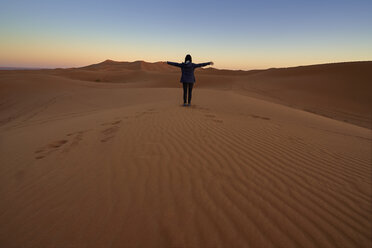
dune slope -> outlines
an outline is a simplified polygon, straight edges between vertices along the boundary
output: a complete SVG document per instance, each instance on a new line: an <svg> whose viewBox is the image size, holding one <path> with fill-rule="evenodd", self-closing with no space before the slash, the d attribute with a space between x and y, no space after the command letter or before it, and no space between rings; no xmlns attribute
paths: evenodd
<svg viewBox="0 0 372 248"><path fill-rule="evenodd" d="M342 63L295 67L291 68L271 69L260 72L244 78L240 78L240 85L239 89L246 89L245 93L260 97L283 104L319 114L342 121L348 122L371 129L372 115L371 109L372 103L372 62L350 62L346 63Z"/></svg>

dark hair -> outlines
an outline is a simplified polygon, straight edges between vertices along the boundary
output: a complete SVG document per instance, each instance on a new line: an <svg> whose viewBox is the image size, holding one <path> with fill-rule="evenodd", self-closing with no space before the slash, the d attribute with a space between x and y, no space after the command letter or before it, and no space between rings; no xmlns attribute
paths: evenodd
<svg viewBox="0 0 372 248"><path fill-rule="evenodd" d="M186 62L187 61L188 61L192 62L192 58L190 54L187 54L185 58L185 64Z"/></svg>

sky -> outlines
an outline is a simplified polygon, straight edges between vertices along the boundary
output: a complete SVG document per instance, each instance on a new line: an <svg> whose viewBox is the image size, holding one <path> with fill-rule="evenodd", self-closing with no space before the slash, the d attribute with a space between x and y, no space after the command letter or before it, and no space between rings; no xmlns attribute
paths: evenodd
<svg viewBox="0 0 372 248"><path fill-rule="evenodd" d="M43 67L47 68L84 66L110 59L120 61L144 60L149 62L164 61L182 62L186 54L191 54L194 62L204 62L213 61L216 68L235 69L260 69L336 62L372 60L372 0L308 0L256 1L230 0L226 1L212 0L182 0L143 0L125 1L107 0L103 1L91 0L87 1L71 0L0 0L0 67Z"/></svg>

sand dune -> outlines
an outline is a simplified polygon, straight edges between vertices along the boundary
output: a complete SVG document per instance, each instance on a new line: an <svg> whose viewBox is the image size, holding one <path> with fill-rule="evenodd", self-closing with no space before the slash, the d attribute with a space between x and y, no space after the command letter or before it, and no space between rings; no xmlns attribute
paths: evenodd
<svg viewBox="0 0 372 248"><path fill-rule="evenodd" d="M297 75L290 71L258 71L238 76L232 72L222 72L217 76L207 70L198 72L192 107L182 107L178 72L123 69L82 69L0 72L0 247L370 247L372 225L371 200L371 129L301 110L303 106L332 111L327 102L310 98L316 92L330 92L328 96L333 102L342 101L348 107L361 111L370 102L364 102L370 92L365 92L351 105L351 99L362 89L332 94L333 74L308 73L319 79L313 88L296 88L293 77L297 77L302 85L313 81L304 77L307 68ZM282 91L274 91L274 77L283 85ZM363 78L354 82L361 88L366 84ZM102 82L91 82L99 76L103 78ZM332 79L329 85L324 86L327 77ZM366 123L371 118L365 113ZM295 108L287 105L296 103Z"/></svg>
<svg viewBox="0 0 372 248"><path fill-rule="evenodd" d="M196 73L198 83L198 87L213 89L234 89L238 93L282 104L335 119L371 129L372 115L370 110L372 105L372 61L352 62L329 64L262 70L241 71L219 70L212 68L198 69ZM179 87L179 69L168 65L162 62L148 63L143 61L127 62L119 62L108 60L104 62L89 66L75 69L51 71L50 73L68 78L98 82L131 83L135 83L134 87L168 87L175 88Z"/></svg>
<svg viewBox="0 0 372 248"><path fill-rule="evenodd" d="M105 70L109 71L128 70L136 70L157 71L167 72L172 71L178 71L178 69L174 67L172 67L166 64L166 62L155 62L153 63L142 61L126 62L122 62L110 60L105 60L103 62L83 67L77 69L94 70Z"/></svg>
<svg viewBox="0 0 372 248"><path fill-rule="evenodd" d="M353 62L351 63L343 63L296 67L292 68L276 69L272 69L257 73L245 79L241 80L241 84L249 93L256 92L256 96L266 96L266 99L326 116L332 118L348 122L371 129L372 115L371 117L372 95L372 62Z"/></svg>

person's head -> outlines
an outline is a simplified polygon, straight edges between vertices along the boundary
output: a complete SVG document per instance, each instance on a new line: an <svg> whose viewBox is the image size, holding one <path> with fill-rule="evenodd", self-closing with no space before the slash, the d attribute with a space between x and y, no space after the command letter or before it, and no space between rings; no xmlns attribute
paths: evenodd
<svg viewBox="0 0 372 248"><path fill-rule="evenodd" d="M190 64L192 62L192 58L190 54L187 54L185 58L185 64L186 62L186 61L190 61Z"/></svg>

